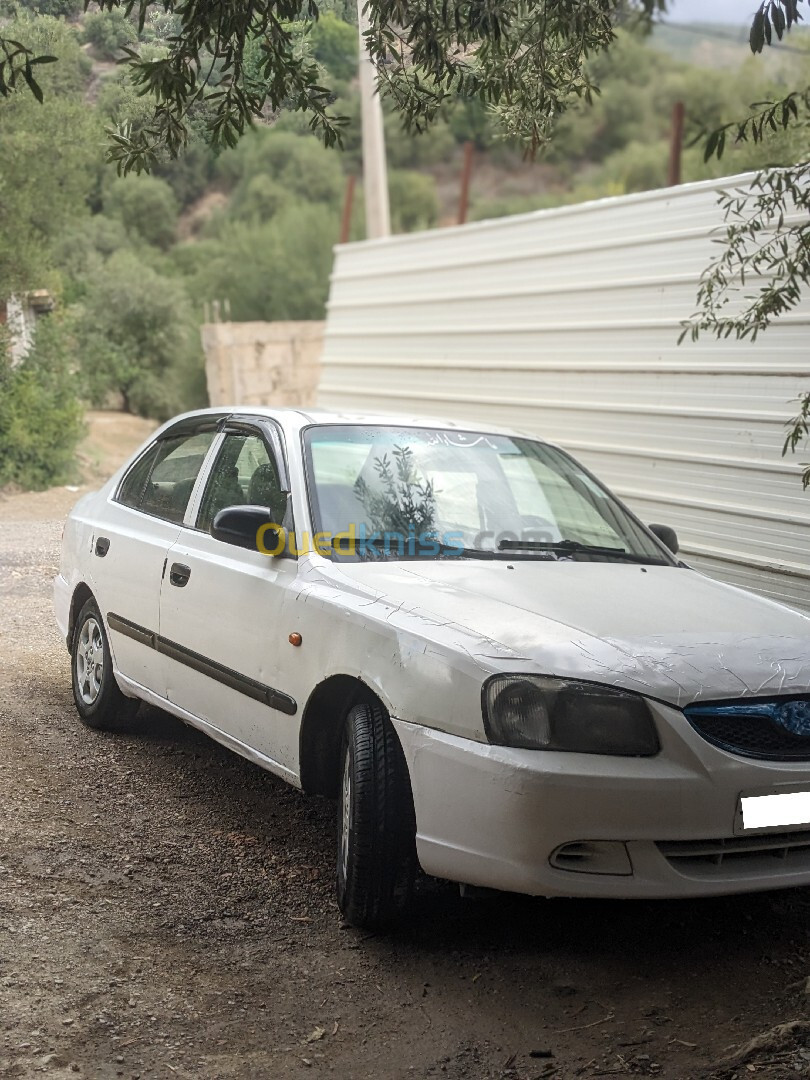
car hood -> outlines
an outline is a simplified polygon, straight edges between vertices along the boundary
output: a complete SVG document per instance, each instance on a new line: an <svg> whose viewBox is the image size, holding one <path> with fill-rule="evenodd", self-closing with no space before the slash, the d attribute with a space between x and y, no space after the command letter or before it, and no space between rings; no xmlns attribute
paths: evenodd
<svg viewBox="0 0 810 1080"><path fill-rule="evenodd" d="M527 671L592 680L637 691L681 707L694 701L810 692L810 617L685 568L610 563L523 561L436 560L431 562L331 564L345 588L373 591L384 606L397 605L397 614L426 618L448 630L463 628L467 632L464 648L488 669Z"/></svg>

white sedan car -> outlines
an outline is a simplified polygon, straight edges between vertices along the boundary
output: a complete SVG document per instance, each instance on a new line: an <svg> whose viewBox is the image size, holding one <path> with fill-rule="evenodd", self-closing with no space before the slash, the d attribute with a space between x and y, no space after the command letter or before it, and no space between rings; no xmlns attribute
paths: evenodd
<svg viewBox="0 0 810 1080"><path fill-rule="evenodd" d="M352 416L257 408L204 410L169 421L102 489L81 499L67 520L54 600L59 627L71 653L74 697L80 718L92 728L113 728L128 721L141 699L158 706L296 786L338 800L337 897L344 916L356 925L379 926L397 917L407 903L417 869L467 885L546 896L687 897L810 884L810 617L706 577L680 562L673 530L643 524L597 480L560 449L532 438L417 419Z"/></svg>

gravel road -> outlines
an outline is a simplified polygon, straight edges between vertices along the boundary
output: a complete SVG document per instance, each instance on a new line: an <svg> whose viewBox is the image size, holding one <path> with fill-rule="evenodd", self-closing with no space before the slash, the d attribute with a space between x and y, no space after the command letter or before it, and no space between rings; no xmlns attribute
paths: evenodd
<svg viewBox="0 0 810 1080"><path fill-rule="evenodd" d="M63 517L76 494L60 490L39 495L16 495L0 503L0 1076L70 1078L281 1078L326 1075L344 1078L560 1078L642 1075L691 1078L751 1037L783 1020L810 1019L802 982L810 972L810 891L670 904L545 901L506 896L486 901L462 900L451 887L425 882L411 925L392 936L368 936L342 926L332 899L334 807L301 795L159 711L142 708L126 734L106 735L82 728L72 707L67 654L54 625L50 597ZM756 1075L777 1078L810 1075L810 1048L794 1038L784 1051L750 1059ZM724 1077L753 1075L745 1065L712 1073Z"/></svg>

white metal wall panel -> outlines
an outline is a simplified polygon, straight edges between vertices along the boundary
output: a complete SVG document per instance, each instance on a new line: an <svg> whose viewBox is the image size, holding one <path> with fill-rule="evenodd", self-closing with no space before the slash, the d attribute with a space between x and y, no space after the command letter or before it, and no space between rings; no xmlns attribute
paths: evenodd
<svg viewBox="0 0 810 1080"><path fill-rule="evenodd" d="M710 574L801 607L810 608L810 493L802 493L798 460L781 458L785 419L796 411L796 398L810 387L810 304L783 318L755 343L704 339L677 345L681 322L693 312L699 274L717 250L718 190L745 184L744 176L464 226L337 247L332 280L319 402L330 407L422 413L520 428L563 445L601 476L647 521L664 521L678 529L685 557Z"/></svg>

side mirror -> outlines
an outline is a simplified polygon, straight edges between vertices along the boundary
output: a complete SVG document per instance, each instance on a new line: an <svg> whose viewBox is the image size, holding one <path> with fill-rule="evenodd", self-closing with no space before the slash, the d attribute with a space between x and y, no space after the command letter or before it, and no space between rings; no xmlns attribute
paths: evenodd
<svg viewBox="0 0 810 1080"><path fill-rule="evenodd" d="M278 546L281 535L280 523L273 521L271 510L266 507L251 505L241 505L224 508L215 515L210 531L214 538L228 544L254 551L271 551Z"/></svg>
<svg viewBox="0 0 810 1080"><path fill-rule="evenodd" d="M650 524L647 528L674 554L679 553L679 543L677 534L673 528L669 526L661 524Z"/></svg>

